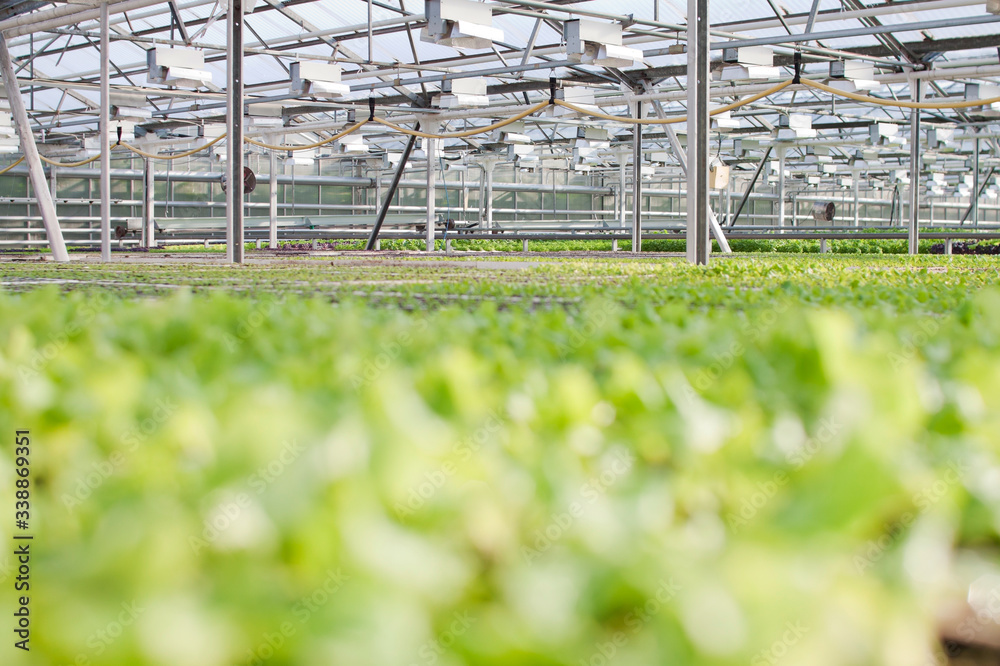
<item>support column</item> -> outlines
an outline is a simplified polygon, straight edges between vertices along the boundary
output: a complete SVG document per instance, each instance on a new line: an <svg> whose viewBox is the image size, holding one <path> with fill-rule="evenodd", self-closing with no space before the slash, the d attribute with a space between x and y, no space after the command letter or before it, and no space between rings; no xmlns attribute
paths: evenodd
<svg viewBox="0 0 1000 666"><path fill-rule="evenodd" d="M641 242L642 182L641 172L642 160L642 124L635 124L633 128L633 202L632 225L632 253L641 253ZM635 105L635 118L641 119L643 114L643 102L637 101Z"/></svg>
<svg viewBox="0 0 1000 666"><path fill-rule="evenodd" d="M487 159L483 165L485 182L483 195L484 199L485 225L486 229L492 231L493 227L493 180L496 161Z"/></svg>
<svg viewBox="0 0 1000 666"><path fill-rule="evenodd" d="M269 157L269 249L274 250L278 249L277 202L277 151L271 150Z"/></svg>
<svg viewBox="0 0 1000 666"><path fill-rule="evenodd" d="M910 134L911 152L909 197L910 203L908 237L908 250L910 255L916 255L919 251L919 196L920 162L921 158L920 149L920 109L912 109L911 114ZM910 80L911 100L921 102L921 83L919 79L914 78Z"/></svg>
<svg viewBox="0 0 1000 666"><path fill-rule="evenodd" d="M152 159L146 158L144 162L144 247L149 248L154 248L157 246L155 238L155 218L154 214L155 210L155 178L154 165Z"/></svg>
<svg viewBox="0 0 1000 666"><path fill-rule="evenodd" d="M437 139L425 138L425 151L427 159L426 188L426 251L430 252L434 250L435 230L436 181ZM430 123L428 133L438 133L438 123Z"/></svg>
<svg viewBox="0 0 1000 666"><path fill-rule="evenodd" d="M972 218L974 227L978 229L979 223L979 208L980 186L980 139L977 137L974 142L974 163L973 167L974 181L972 191ZM977 130L973 127L973 131L978 134Z"/></svg>
<svg viewBox="0 0 1000 666"><path fill-rule="evenodd" d="M227 147L228 168L227 181L227 261L234 263L243 263L244 259L244 185L243 181L244 159L244 128L243 124L244 112L243 104L244 94L243 59L243 0L228 0L227 60L229 64L229 72L227 94L227 122L228 126Z"/></svg>
<svg viewBox="0 0 1000 666"><path fill-rule="evenodd" d="M618 208L618 216L619 226L624 229L626 225L627 209L627 152L621 151L619 154L619 175Z"/></svg>
<svg viewBox="0 0 1000 666"><path fill-rule="evenodd" d="M709 95L710 78L709 69L709 0L688 0L688 31L687 94L688 116L687 224L687 258L690 263L698 265L708 265L711 246L709 238Z"/></svg>
<svg viewBox="0 0 1000 666"><path fill-rule="evenodd" d="M100 9L100 110L99 122L101 150L100 166L101 170L99 192L101 203L101 262L109 262L111 258L110 199L110 129L109 54L109 27L108 2L101 2Z"/></svg>
<svg viewBox="0 0 1000 666"><path fill-rule="evenodd" d="M853 177L852 183L853 195L853 227L860 227L859 205L860 171L855 171L851 173Z"/></svg>
<svg viewBox="0 0 1000 666"><path fill-rule="evenodd" d="M28 171L32 189L35 195L53 257L56 261L67 262L69 258L56 213L52 197L47 186L44 169L38 153L27 114L13 68L5 36L0 32L0 62L6 93Z"/></svg>
<svg viewBox="0 0 1000 666"><path fill-rule="evenodd" d="M778 220L777 224L780 230L785 227L785 167L786 147L778 147L778 160L779 168L777 193L778 203Z"/></svg>
<svg viewBox="0 0 1000 666"><path fill-rule="evenodd" d="M53 165L49 165L49 178L50 194L53 201L53 206L57 213L56 205L58 181L57 167ZM30 215L30 209L29 211L29 217Z"/></svg>

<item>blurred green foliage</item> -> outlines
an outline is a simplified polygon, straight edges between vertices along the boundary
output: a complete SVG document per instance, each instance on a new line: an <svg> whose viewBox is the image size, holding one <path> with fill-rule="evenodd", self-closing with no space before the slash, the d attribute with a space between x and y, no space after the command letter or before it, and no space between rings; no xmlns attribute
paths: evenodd
<svg viewBox="0 0 1000 666"><path fill-rule="evenodd" d="M0 506L13 509L12 431L30 427L33 440L33 645L30 659L3 646L5 664L319 665L886 664L934 664L937 610L976 577L996 569L1000 507L995 481L1000 470L1000 301L996 265L984 259L863 261L783 257L715 262L708 270L648 261L547 262L515 272L399 261L360 265L312 262L248 268L153 266L5 266L8 292L0 292L0 432L10 434L0 456ZM37 281L85 280L68 293ZM0 605L6 618L14 597L7 579ZM12 520L3 520L0 535L9 542Z"/></svg>

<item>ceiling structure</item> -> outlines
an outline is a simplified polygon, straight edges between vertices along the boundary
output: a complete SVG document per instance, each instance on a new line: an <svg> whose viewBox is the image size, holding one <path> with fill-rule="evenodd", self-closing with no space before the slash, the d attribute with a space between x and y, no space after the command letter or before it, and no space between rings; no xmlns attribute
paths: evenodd
<svg viewBox="0 0 1000 666"><path fill-rule="evenodd" d="M686 82L686 5L677 0L596 0L585 2L515 0L490 2L493 28L503 33L489 48L456 48L424 40L424 6L416 0L259 0L246 17L246 101L249 114L281 115L285 143L310 143L330 136L348 122L348 109L367 115L368 99L375 98L379 112L397 124L440 117L442 131L457 131L491 123L549 98L550 76L566 88L587 88L604 114L626 115L636 94L654 102L654 111L664 117L684 114ZM713 103L725 104L794 76L794 54L802 58L802 76L827 81L831 61L854 61L871 64L880 83L870 94L887 99L909 99L909 76L927 77L926 100L964 97L967 83L995 84L999 79L1000 16L988 13L985 1L919 0L866 4L858 0L729 0L711 3ZM225 119L226 45L226 1L195 0L154 4L119 13L111 4L111 91L139 94L152 117L139 123L138 135L190 137L192 125L221 123ZM791 169L811 171L817 162L862 163L889 176L908 165L907 136L872 141L872 125L909 125L910 111L840 99L812 89L792 86L732 112L732 123L712 139L719 159L748 174L790 114L808 114L817 136L787 142ZM74 143L97 132L100 75L99 22L91 19L7 38L40 143ZM517 131L530 137L535 157L570 159L580 126L607 128L610 146L588 160L594 168L617 164L615 144L631 142L631 127L613 121L543 113L529 117ZM622 26L622 45L642 51L638 65L621 69L575 61L567 52L564 23L578 19ZM996 155L1000 121L980 109L926 111L924 123L956 130L940 153L942 163L968 155L974 132L982 136L981 149ZM163 45L201 50L211 81L195 90L148 82L147 50ZM335 100L290 93L290 66L299 60L339 64L349 93ZM721 81L723 45L763 45L773 49L773 76L751 81ZM445 79L485 78L490 106L459 111L434 108ZM444 142L446 156L475 155L497 148L495 133ZM370 150L400 151L408 137L376 125L361 130ZM645 151L668 165L674 163L667 134L656 126L643 133ZM46 2L6 3L4 11L49 11ZM813 9L811 34L803 37ZM684 139L684 123L673 126Z"/></svg>

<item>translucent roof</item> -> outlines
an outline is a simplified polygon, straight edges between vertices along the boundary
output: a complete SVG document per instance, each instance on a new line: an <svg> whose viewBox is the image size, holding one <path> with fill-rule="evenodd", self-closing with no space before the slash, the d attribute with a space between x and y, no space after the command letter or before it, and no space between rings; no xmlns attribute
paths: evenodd
<svg viewBox="0 0 1000 666"><path fill-rule="evenodd" d="M371 5L374 38L369 44L369 5L367 0L318 0L286 5L260 0L245 22L245 84L249 102L276 102L285 107L289 124L311 128L304 136L323 135L322 123L343 122L345 107L362 106L373 95L388 114L410 120L441 89L441 78L477 74L491 86L490 107L460 123L485 123L506 113L503 107L546 100L550 75L570 85L588 85L596 92L606 113L625 114L629 108L623 95L644 78L664 113L683 112L685 54L669 55L666 50L684 39L674 28L685 25L687 4L685 0L601 0L563 5L534 2L491 2L493 26L504 34L488 48L458 49L422 37L424 3L413 0L389 0ZM959 94L966 82L996 81L997 49L1000 17L985 14L983 2L940 0L898 2L857 11L836 0L820 0L814 30L822 39L805 44L805 75L825 77L830 60L861 57L877 66L874 74L895 77L875 95L908 97L905 73L913 68L895 48L898 43L921 45L919 67L968 72L967 76L942 77L930 94ZM173 23L168 3L111 16L111 83L114 89L144 94L154 118L146 125L223 116L227 75L225 1L191 0L176 4L185 29ZM72 27L10 39L11 52L22 67L18 76L35 81L31 102L37 126L58 132L94 132L100 64L98 22L84 19ZM715 46L727 41L770 40L776 57L788 56L795 50L787 35L802 33L813 0L720 0L709 6ZM795 110L848 123L857 118L906 119L906 112L873 108L810 91L788 89L740 110L741 132L771 131L781 114ZM639 68L614 69L572 60L562 39L562 21L576 18L623 25L623 45L642 51L644 61ZM211 83L196 90L174 89L149 81L146 51L161 43L185 47L184 41L203 53ZM289 65L304 58L339 63L351 93L337 100L294 97L290 91ZM580 119L538 120L524 129L536 138L573 137ZM775 82L791 77L791 66L784 66L768 79ZM719 93L741 90L738 85L717 83ZM628 128L595 121L620 135ZM872 34L879 24L895 28L887 34ZM383 139L390 148L401 140L398 136ZM947 47L936 53L928 45L938 42ZM712 50L713 61L721 58L721 50ZM449 145L467 146L470 142L449 141Z"/></svg>

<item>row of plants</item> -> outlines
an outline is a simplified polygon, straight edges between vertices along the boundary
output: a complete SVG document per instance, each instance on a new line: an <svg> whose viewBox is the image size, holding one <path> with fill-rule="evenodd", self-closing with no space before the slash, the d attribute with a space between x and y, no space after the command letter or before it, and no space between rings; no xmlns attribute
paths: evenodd
<svg viewBox="0 0 1000 666"><path fill-rule="evenodd" d="M738 253L796 253L817 254L822 252L820 240L785 239L775 238L750 240L736 239L730 241L731 250ZM907 239L869 239L860 235L853 238L829 240L827 251L833 254L908 254ZM611 240L532 240L528 242L528 252L609 252L613 249ZM523 241L510 239L470 240L459 237L451 238L451 248L456 251L523 252ZM662 239L644 239L642 246L642 252L659 253L685 253L686 245L684 238L666 238ZM1000 247L994 240L966 243L955 243L954 254L998 254ZM388 251L422 251L426 249L426 241L417 239L382 239L380 249ZM364 240L341 240L331 241L319 240L315 249L327 251L364 250ZM208 246L168 246L158 251L178 252L225 252L225 244ZM920 254L944 254L944 244L934 240L920 240L919 247ZM313 249L313 241L280 241L279 249L284 251ZM618 245L619 251L630 252L632 247L631 240L621 240ZM445 240L440 238L434 242L436 251L445 251ZM246 243L246 252L256 251L256 243ZM722 252L718 242L713 240L713 253Z"/></svg>
<svg viewBox="0 0 1000 666"><path fill-rule="evenodd" d="M537 267L490 272L455 263L293 261L276 267L5 265L0 294L0 430L32 429L33 612L39 619L30 654L11 657L10 664L372 664L592 665L615 664L943 664L942 631L958 640L947 648L958 654L990 627L993 598L1000 599L999 376L1000 296L989 258L906 258L760 256L694 269L679 262L607 260L541 262ZM14 506L13 449L0 451L0 503ZM942 629L937 615L955 601L972 604L972 624ZM42 282L74 279L72 292Z"/></svg>

